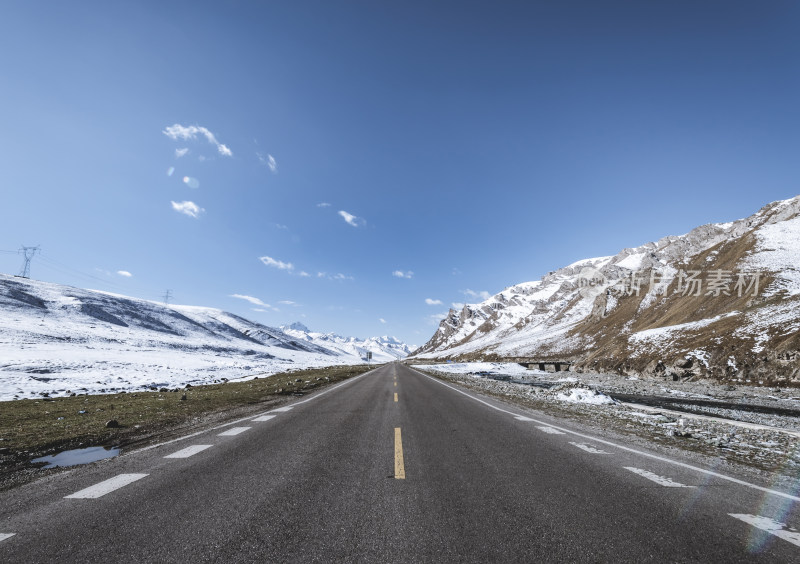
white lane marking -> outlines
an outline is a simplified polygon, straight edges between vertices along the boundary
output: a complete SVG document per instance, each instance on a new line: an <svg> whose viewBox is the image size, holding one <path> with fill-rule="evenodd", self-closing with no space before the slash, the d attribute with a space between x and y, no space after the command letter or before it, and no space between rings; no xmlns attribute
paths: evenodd
<svg viewBox="0 0 800 564"><path fill-rule="evenodd" d="M560 435L565 434L565 433L550 426L537 426L538 429L547 434Z"/></svg>
<svg viewBox="0 0 800 564"><path fill-rule="evenodd" d="M0 533L0 541L6 540L7 539L15 535L17 533Z"/></svg>
<svg viewBox="0 0 800 564"><path fill-rule="evenodd" d="M276 417L275 415L265 415L261 416L251 420L253 422L263 422L267 421Z"/></svg>
<svg viewBox="0 0 800 564"><path fill-rule="evenodd" d="M213 446L214 445L194 445L185 448L174 453L164 456L164 458L187 458Z"/></svg>
<svg viewBox="0 0 800 564"><path fill-rule="evenodd" d="M693 488L696 486L689 486L675 482L668 478L660 476L649 471L633 467L622 467L645 478L666 487Z"/></svg>
<svg viewBox="0 0 800 564"><path fill-rule="evenodd" d="M785 524L766 517L746 514L736 514L730 513L729 516L736 518L754 527L767 532L777 537L787 541L795 545L800 546L800 532L789 530Z"/></svg>
<svg viewBox="0 0 800 564"><path fill-rule="evenodd" d="M111 492L143 478L149 474L121 474L114 477L64 497L66 498L81 499L91 499L98 498Z"/></svg>
<svg viewBox="0 0 800 564"><path fill-rule="evenodd" d="M593 454L611 454L605 451L597 449L591 446L584 443L570 442L570 444L580 449Z"/></svg>
<svg viewBox="0 0 800 564"><path fill-rule="evenodd" d="M148 446L131 452L143 452L148 450L158 448L170 444L199 436L203 434L211 432L247 421L252 420L253 415L222 424L217 426L163 442ZM308 402L337 389L352 382L362 378L379 369L375 369L371 371L349 379L333 387L322 391L312 396L311 398L294 403L293 406Z"/></svg>
<svg viewBox="0 0 800 564"><path fill-rule="evenodd" d="M224 432L218 434L218 436L234 436L244 432L251 429L253 427L235 427Z"/></svg>
<svg viewBox="0 0 800 564"><path fill-rule="evenodd" d="M545 422L533 419L533 421L556 428L570 434L615 448L674 465L711 476L773 495L800 502L800 497L747 482L739 479L668 458L641 451L589 435L552 425ZM519 415L499 408L441 381L438 379L408 367L411 370L469 398L493 409L515 417Z"/></svg>
<svg viewBox="0 0 800 564"><path fill-rule="evenodd" d="M269 413L276 413L287 412L291 410L294 406L284 406L286 407L277 408L270 411Z"/></svg>
<svg viewBox="0 0 800 564"><path fill-rule="evenodd" d="M515 419L521 421L533 421L533 419L523 416L516 416Z"/></svg>

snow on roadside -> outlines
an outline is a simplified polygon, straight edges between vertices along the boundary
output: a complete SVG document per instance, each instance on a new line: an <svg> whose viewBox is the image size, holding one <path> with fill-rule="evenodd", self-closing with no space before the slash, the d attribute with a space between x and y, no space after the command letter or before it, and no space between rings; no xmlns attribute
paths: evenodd
<svg viewBox="0 0 800 564"><path fill-rule="evenodd" d="M616 403L612 398L595 389L581 385L566 385L550 391L556 391L555 398L564 402L597 405L612 404Z"/></svg>

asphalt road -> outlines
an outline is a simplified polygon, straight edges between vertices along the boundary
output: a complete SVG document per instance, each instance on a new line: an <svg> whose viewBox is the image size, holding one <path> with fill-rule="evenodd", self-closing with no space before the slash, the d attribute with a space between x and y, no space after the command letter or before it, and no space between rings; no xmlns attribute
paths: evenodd
<svg viewBox="0 0 800 564"><path fill-rule="evenodd" d="M0 494L0 562L611 562L800 562L798 492L779 491L714 468L707 468L620 441L606 441L564 421L474 394L396 363L290 403L287 407L172 442L66 472Z"/></svg>

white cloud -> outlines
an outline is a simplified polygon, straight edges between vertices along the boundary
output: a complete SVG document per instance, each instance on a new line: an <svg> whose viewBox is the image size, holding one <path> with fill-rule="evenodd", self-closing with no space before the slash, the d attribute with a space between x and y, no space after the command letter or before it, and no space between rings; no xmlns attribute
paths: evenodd
<svg viewBox="0 0 800 564"><path fill-rule="evenodd" d="M317 278L325 278L329 280L336 280L340 281L347 280L354 280L354 277L340 273L338 273L331 275L326 272L317 272Z"/></svg>
<svg viewBox="0 0 800 564"><path fill-rule="evenodd" d="M288 226L281 224L275 224L275 227L280 230L288 230Z"/></svg>
<svg viewBox="0 0 800 564"><path fill-rule="evenodd" d="M240 299L247 301L254 305L261 306L265 308L273 307L268 304L264 303L263 301L258 298L246 295L233 294L228 297ZM263 310L253 310L256 311L265 311Z"/></svg>
<svg viewBox="0 0 800 564"><path fill-rule="evenodd" d="M383 324L385 324L388 322L385 319L381 318L379 318L379 322Z"/></svg>
<svg viewBox="0 0 800 564"><path fill-rule="evenodd" d="M309 277L311 276L308 272L304 271L302 271L298 273L299 276L304 277Z"/></svg>
<svg viewBox="0 0 800 564"><path fill-rule="evenodd" d="M331 204L326 202L321 202L316 205L316 207L321 208L331 207Z"/></svg>
<svg viewBox="0 0 800 564"><path fill-rule="evenodd" d="M171 201L172 208L176 211L184 214L194 218L197 218L206 211L193 202L190 201L178 202Z"/></svg>
<svg viewBox="0 0 800 564"><path fill-rule="evenodd" d="M283 300L278 302L278 303L284 305L299 305L295 302L290 300Z"/></svg>
<svg viewBox="0 0 800 564"><path fill-rule="evenodd" d="M268 256L259 257L263 264L280 269L281 270L286 270L290 272L294 270L294 265L291 263L287 263L280 261L274 259Z"/></svg>
<svg viewBox="0 0 800 564"><path fill-rule="evenodd" d="M413 271L408 271L404 272L400 270L397 270L392 273L393 276L400 278L404 278L409 279L413 277Z"/></svg>
<svg viewBox="0 0 800 564"><path fill-rule="evenodd" d="M360 218L347 212L341 209L338 213L345 221L345 222L354 227L364 226L366 222L363 218Z"/></svg>
<svg viewBox="0 0 800 564"><path fill-rule="evenodd" d="M439 325L442 320L446 318L449 312L444 312L444 313L429 315L426 319L428 324L433 325Z"/></svg>
<svg viewBox="0 0 800 564"><path fill-rule="evenodd" d="M194 125L192 126L184 126L179 124L175 124L165 128L162 132L173 140L192 140L196 139L198 134L205 136L208 142L216 146L219 153L224 156L233 156L232 151L225 145L218 142L213 133L204 127Z"/></svg>
<svg viewBox="0 0 800 564"><path fill-rule="evenodd" d="M175 156L176 158L180 158L184 156L189 153L189 148L180 148L175 150Z"/></svg>
<svg viewBox="0 0 800 564"><path fill-rule="evenodd" d="M441 305L444 303L440 300L436 299L426 298L424 302L428 305Z"/></svg>
<svg viewBox="0 0 800 564"><path fill-rule="evenodd" d="M462 271L459 269L455 267L452 270L452 275L457 276L462 274Z"/></svg>
<svg viewBox="0 0 800 564"><path fill-rule="evenodd" d="M260 162L265 165L269 168L272 173L277 173L277 163L274 157L270 154L265 155L261 153L257 152L256 154Z"/></svg>
<svg viewBox="0 0 800 564"><path fill-rule="evenodd" d="M129 278L133 276L129 271L122 270L118 270L117 273L120 277L121 276Z"/></svg>
<svg viewBox="0 0 800 564"><path fill-rule="evenodd" d="M468 289L462 291L462 293L471 298L479 298L484 301L490 298L491 296L488 291L478 291L478 292Z"/></svg>
<svg viewBox="0 0 800 564"><path fill-rule="evenodd" d="M456 310L460 310L463 309L465 303L455 302L451 304L451 307Z"/></svg>

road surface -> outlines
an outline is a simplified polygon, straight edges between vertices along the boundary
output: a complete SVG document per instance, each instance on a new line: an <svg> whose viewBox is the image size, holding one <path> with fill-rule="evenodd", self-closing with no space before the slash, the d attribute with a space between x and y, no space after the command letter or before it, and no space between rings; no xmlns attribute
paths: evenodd
<svg viewBox="0 0 800 564"><path fill-rule="evenodd" d="M174 441L49 477L0 495L0 562L609 562L800 562L798 494L739 478L725 470L709 468L620 441L608 441L562 420L485 397L395 363L294 401L287 406Z"/></svg>

